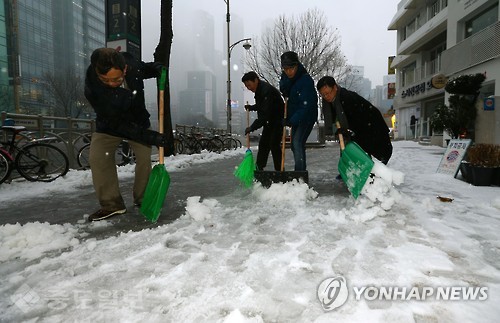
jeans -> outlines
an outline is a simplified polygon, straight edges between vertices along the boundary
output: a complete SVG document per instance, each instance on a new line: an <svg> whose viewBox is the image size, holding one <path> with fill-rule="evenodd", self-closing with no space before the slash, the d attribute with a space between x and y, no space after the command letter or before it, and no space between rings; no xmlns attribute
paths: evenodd
<svg viewBox="0 0 500 323"><path fill-rule="evenodd" d="M306 160L305 145L308 137L314 127L315 121L303 121L297 126L292 126L291 141L291 149L293 153L294 157L295 167L295 171L306 171Z"/></svg>

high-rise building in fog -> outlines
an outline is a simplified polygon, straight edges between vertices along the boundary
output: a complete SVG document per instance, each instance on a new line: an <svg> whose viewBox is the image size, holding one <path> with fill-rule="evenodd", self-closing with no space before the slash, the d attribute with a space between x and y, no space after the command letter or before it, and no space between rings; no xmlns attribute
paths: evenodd
<svg viewBox="0 0 500 323"><path fill-rule="evenodd" d="M54 106L54 100L48 92L44 83L46 74L57 75L72 70L77 76L84 77L85 68L90 63L89 59L92 49L105 46L105 15L104 8L105 2L101 0L74 0L70 1L52 0L40 0L36 1L22 0L5 1L0 0L0 24L5 24L5 28L1 29L0 39L5 39L0 48L0 56L1 72L0 76L1 96L5 93L6 100L2 99L2 109L11 112L35 114L50 114Z"/></svg>
<svg viewBox="0 0 500 323"><path fill-rule="evenodd" d="M171 94L173 110L173 121L177 122L195 124L205 119L212 121L216 120L216 106L218 82L216 80L217 69L214 33L214 19L212 15L202 10L196 10L188 13L187 18L180 20L174 20L175 40L172 47L171 64L171 79L175 80L171 88Z"/></svg>
<svg viewBox="0 0 500 323"><path fill-rule="evenodd" d="M172 47L171 64L171 97L173 117L173 123L177 122L193 124L210 121L219 128L226 128L227 86L227 24L216 31L213 15L201 10L195 10L183 14L184 19L174 20L175 40ZM243 115L243 86L241 79L244 72L244 48L239 46L232 49L231 60L231 98L234 103L232 110L232 127L239 132L244 123ZM231 15L231 42L234 43L243 38L243 22L241 18Z"/></svg>

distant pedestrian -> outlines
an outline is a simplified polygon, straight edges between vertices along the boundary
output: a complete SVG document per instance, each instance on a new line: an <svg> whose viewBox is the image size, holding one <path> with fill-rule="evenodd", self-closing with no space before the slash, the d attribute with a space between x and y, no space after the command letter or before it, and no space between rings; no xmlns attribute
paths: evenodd
<svg viewBox="0 0 500 323"><path fill-rule="evenodd" d="M366 152L385 164L389 161L393 149L390 138L389 129L380 111L368 101L356 93L340 87L336 82L334 78L330 76L325 76L320 79L317 84L317 89L323 99L323 110L325 115L331 115L330 119L332 123L337 119L340 123L341 127L337 132L343 133L345 139L354 141ZM324 126L333 128L333 124Z"/></svg>
<svg viewBox="0 0 500 323"><path fill-rule="evenodd" d="M144 79L160 76L161 64L155 63L146 63L136 60L130 53L122 53L110 48L98 48L91 54L91 65L87 68L85 83L85 96L93 108L96 114L96 132L92 134L89 159L92 175L93 183L101 208L89 216L89 221L95 221L126 212L126 207L120 192L114 153L122 140L127 139L136 156L135 179L133 189L134 204L140 207L151 169L151 145L162 146L167 146L167 141L165 136L155 131L149 130L150 125L149 114L145 107L144 92Z"/></svg>
<svg viewBox="0 0 500 323"><path fill-rule="evenodd" d="M273 159L274 169L278 172L281 168L281 150L280 146L282 135L282 126L284 107L284 103L280 93L277 89L268 83L260 79L253 70L243 75L242 80L247 89L254 93L255 105L245 105L245 109L257 112L257 117L251 125L245 129L245 135L258 129L263 128L259 143L256 164L257 170L264 170L270 151Z"/></svg>
<svg viewBox="0 0 500 323"><path fill-rule="evenodd" d="M410 128L412 133L412 137L416 136L415 135L415 127L417 119L416 119L415 115L412 115L410 119Z"/></svg>
<svg viewBox="0 0 500 323"><path fill-rule="evenodd" d="M305 171L307 168L305 147L307 139L317 121L318 115L318 99L313 80L304 67L299 61L298 54L292 51L288 51L281 55L281 66L283 70L280 81L280 90L287 101L287 117L284 124L291 127L291 148L294 155L295 171Z"/></svg>

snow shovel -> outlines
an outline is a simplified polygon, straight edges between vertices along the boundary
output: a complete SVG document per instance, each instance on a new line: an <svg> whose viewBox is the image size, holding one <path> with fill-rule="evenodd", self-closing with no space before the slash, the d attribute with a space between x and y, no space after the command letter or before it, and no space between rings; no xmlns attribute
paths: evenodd
<svg viewBox="0 0 500 323"><path fill-rule="evenodd" d="M255 166L251 149L250 148L250 138L249 133L246 135L246 139L247 149L243 160L234 172L234 174L241 182L247 188L251 186L253 182ZM249 127L250 122L249 111L248 109L246 113L247 115L247 127Z"/></svg>
<svg viewBox="0 0 500 323"><path fill-rule="evenodd" d="M164 165L164 147L160 146L159 149L159 164L154 166L151 172L141 205L140 211L146 219L152 222L156 222L161 212L170 182L170 177ZM158 80L159 98L159 133L163 134L164 130L163 122L164 116L164 93L166 82L166 69L165 66L162 70L160 79Z"/></svg>
<svg viewBox="0 0 500 323"><path fill-rule="evenodd" d="M368 179L372 170L374 163L370 156L355 142L351 141L344 145L343 134L338 133L341 152L341 157L338 164L338 170L343 180L346 184L348 189L356 200ZM340 124L337 120L336 124L337 128L340 128Z"/></svg>
<svg viewBox="0 0 500 323"><path fill-rule="evenodd" d="M285 183L290 181L302 179L306 183L308 183L308 171L284 171L285 159L286 131L286 126L283 126L282 143L282 150L281 171L255 171L254 176L257 181L261 182L262 186L268 188L274 183ZM286 121L287 113L287 101L285 98L284 113L284 118Z"/></svg>

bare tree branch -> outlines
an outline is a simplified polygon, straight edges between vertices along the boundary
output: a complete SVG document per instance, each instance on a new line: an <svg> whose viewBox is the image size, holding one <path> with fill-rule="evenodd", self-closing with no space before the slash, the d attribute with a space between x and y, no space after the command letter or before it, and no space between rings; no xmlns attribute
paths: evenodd
<svg viewBox="0 0 500 323"><path fill-rule="evenodd" d="M261 78L272 84L278 84L281 73L280 56L283 52L292 50L297 52L302 63L313 79L317 80L324 75L334 76L338 82L347 84L346 79L352 79L351 68L341 50L341 41L337 29L333 29L327 25L327 21L324 14L316 9L311 9L296 18L282 15L275 20L274 25L263 32L260 39L254 38L255 47L253 46L248 56L247 63Z"/></svg>
<svg viewBox="0 0 500 323"><path fill-rule="evenodd" d="M32 80L35 82L42 82L43 85L55 101L55 105L53 113L54 116L67 117L73 117L78 118L84 113L91 111L91 110L83 94L84 92L84 80L79 76L77 74L74 68L69 67L65 70L56 74L49 73L45 73L42 80Z"/></svg>

